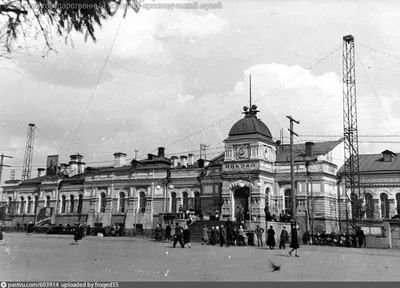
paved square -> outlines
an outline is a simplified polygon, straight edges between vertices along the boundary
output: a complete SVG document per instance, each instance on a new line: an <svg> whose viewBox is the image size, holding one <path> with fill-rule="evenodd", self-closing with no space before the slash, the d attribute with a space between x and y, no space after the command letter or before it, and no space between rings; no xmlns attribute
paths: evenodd
<svg viewBox="0 0 400 288"><path fill-rule="evenodd" d="M400 251L394 250L362 249L330 247L302 246L299 250L300 258L289 257L288 250L270 250L251 247L236 247L202 246L198 243L192 244L192 248L172 248L171 244L155 242L147 239L122 237L112 238L87 237L78 245L71 245L74 236L54 235L36 235L28 236L24 234L4 233L7 244L0 247L0 279L12 281L42 281L46 280L59 281L205 281L277 281L282 280L321 281L400 281ZM270 260L281 266L281 271L270 272Z"/></svg>

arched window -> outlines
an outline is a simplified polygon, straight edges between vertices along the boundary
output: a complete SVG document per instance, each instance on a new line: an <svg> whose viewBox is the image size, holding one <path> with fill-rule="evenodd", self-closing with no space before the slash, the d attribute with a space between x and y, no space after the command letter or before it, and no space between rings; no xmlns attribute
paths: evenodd
<svg viewBox="0 0 400 288"><path fill-rule="evenodd" d="M171 195L171 213L177 213L177 199L176 195L177 196L175 192L172 192Z"/></svg>
<svg viewBox="0 0 400 288"><path fill-rule="evenodd" d="M292 205L291 196L291 189L286 189L284 193L284 199L285 205L285 209L287 209L291 210Z"/></svg>
<svg viewBox="0 0 400 288"><path fill-rule="evenodd" d="M35 200L34 207L34 212L32 213L36 214L37 213L37 209L39 204L39 196L34 196L34 202Z"/></svg>
<svg viewBox="0 0 400 288"><path fill-rule="evenodd" d="M60 198L62 199L61 202L61 213L66 213L66 196L64 195Z"/></svg>
<svg viewBox="0 0 400 288"><path fill-rule="evenodd" d="M125 211L125 194L124 192L120 192L119 195L119 212L124 213Z"/></svg>
<svg viewBox="0 0 400 288"><path fill-rule="evenodd" d="M32 200L30 196L28 196L27 199L27 212L28 214L31 213L32 204Z"/></svg>
<svg viewBox="0 0 400 288"><path fill-rule="evenodd" d="M100 213L104 213L106 209L106 195L105 193L101 193L100 196Z"/></svg>
<svg viewBox="0 0 400 288"><path fill-rule="evenodd" d="M188 205L188 194L187 192L183 192L182 194L183 198L183 204L182 202L184 209L188 209L189 208Z"/></svg>
<svg viewBox="0 0 400 288"><path fill-rule="evenodd" d="M268 186L265 190L265 206L269 206L270 200L270 189Z"/></svg>
<svg viewBox="0 0 400 288"><path fill-rule="evenodd" d="M140 213L144 213L146 208L146 196L144 192L140 192L140 202L139 211Z"/></svg>
<svg viewBox="0 0 400 288"><path fill-rule="evenodd" d="M351 205L351 209L352 217L353 219L357 219L359 218L358 207L358 195L355 193L351 193L350 199Z"/></svg>
<svg viewBox="0 0 400 288"><path fill-rule="evenodd" d="M197 211L201 209L200 202L200 194L199 192L195 192L194 195L194 207L195 211Z"/></svg>
<svg viewBox="0 0 400 288"><path fill-rule="evenodd" d="M20 199L20 209L19 213L22 214L24 214L25 210L25 201L24 197L21 196Z"/></svg>
<svg viewBox="0 0 400 288"><path fill-rule="evenodd" d="M396 196L396 205L397 215L400 215L400 193L397 193Z"/></svg>
<svg viewBox="0 0 400 288"><path fill-rule="evenodd" d="M371 219L374 218L374 207L373 198L372 194L368 193L367 193L365 197L365 201L366 217Z"/></svg>
<svg viewBox="0 0 400 288"><path fill-rule="evenodd" d="M69 211L72 215L74 212L74 203L75 205L74 200L74 196L72 195L70 195L70 211Z"/></svg>
<svg viewBox="0 0 400 288"><path fill-rule="evenodd" d="M78 197L78 206L77 213L80 214L82 213L83 200L83 196L80 194Z"/></svg>
<svg viewBox="0 0 400 288"><path fill-rule="evenodd" d="M50 207L50 196L46 196L46 207Z"/></svg>
<svg viewBox="0 0 400 288"><path fill-rule="evenodd" d="M7 209L7 213L10 214L12 213L12 198L10 197L8 198Z"/></svg>
<svg viewBox="0 0 400 288"><path fill-rule="evenodd" d="M389 206L388 195L384 193L382 193L380 197L381 203L381 217L384 218L389 218Z"/></svg>

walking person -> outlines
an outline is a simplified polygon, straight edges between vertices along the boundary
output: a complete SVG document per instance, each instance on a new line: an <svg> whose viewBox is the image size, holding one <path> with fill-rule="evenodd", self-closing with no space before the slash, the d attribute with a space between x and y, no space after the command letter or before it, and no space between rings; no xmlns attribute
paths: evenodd
<svg viewBox="0 0 400 288"><path fill-rule="evenodd" d="M275 231L273 230L273 226L269 226L271 227L267 230L267 247L268 245L270 249L273 250L276 245L275 240Z"/></svg>
<svg viewBox="0 0 400 288"><path fill-rule="evenodd" d="M292 257L292 252L295 251L295 257L299 257L298 252L299 245L298 242L298 238L297 234L299 230L300 229L295 226L296 225L292 225L291 230L291 243L289 247L293 249L289 252L290 257L291 255Z"/></svg>
<svg viewBox="0 0 400 288"><path fill-rule="evenodd" d="M184 245L188 244L188 248L192 248L191 247L190 232L188 227L187 225L183 232L183 239Z"/></svg>
<svg viewBox="0 0 400 288"><path fill-rule="evenodd" d="M280 236L280 240L279 249L284 249L285 251L286 247L286 244L289 238L289 236L285 226L283 226L283 230L281 232Z"/></svg>
<svg viewBox="0 0 400 288"><path fill-rule="evenodd" d="M259 226L258 224L255 230L255 234L257 235L257 240L258 246L259 248L261 243L261 247L263 247L262 234L264 233L264 229L260 227Z"/></svg>
<svg viewBox="0 0 400 288"><path fill-rule="evenodd" d="M227 241L227 237L226 230L223 225L221 225L220 232L220 247L223 247L224 243L227 248L228 246Z"/></svg>
<svg viewBox="0 0 400 288"><path fill-rule="evenodd" d="M201 245L205 244L204 243L208 245L209 243L209 230L205 224L204 227L202 229L202 240Z"/></svg>
<svg viewBox="0 0 400 288"><path fill-rule="evenodd" d="M175 233L174 237L173 248L175 248L178 241L180 244L181 248L184 248L184 244L182 240L183 230L183 229L179 224L177 221L175 224Z"/></svg>
<svg viewBox="0 0 400 288"><path fill-rule="evenodd" d="M171 231L172 229L170 225L168 223L165 228L165 240L166 242L170 242L171 236Z"/></svg>
<svg viewBox="0 0 400 288"><path fill-rule="evenodd" d="M356 237L358 241L358 246L359 244L358 248L361 248L364 243L364 247L366 246L365 235L363 231L360 227L357 227L356 236Z"/></svg>
<svg viewBox="0 0 400 288"><path fill-rule="evenodd" d="M77 227L76 228L74 233L74 237L75 243L73 244L78 245L79 243L77 242L83 238L83 227L82 223Z"/></svg>

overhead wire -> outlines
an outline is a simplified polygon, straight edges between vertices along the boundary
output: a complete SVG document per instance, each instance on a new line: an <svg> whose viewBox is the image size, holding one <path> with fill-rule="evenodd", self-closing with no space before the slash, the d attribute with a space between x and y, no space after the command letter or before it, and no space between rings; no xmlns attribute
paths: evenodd
<svg viewBox="0 0 400 288"><path fill-rule="evenodd" d="M73 144L82 124L85 117L87 113L93 98L96 92L101 79L113 48L118 35L123 21L124 17L122 17L115 34L109 50L103 65L96 83L88 102L81 119L76 130L68 149L66 154L68 154Z"/></svg>

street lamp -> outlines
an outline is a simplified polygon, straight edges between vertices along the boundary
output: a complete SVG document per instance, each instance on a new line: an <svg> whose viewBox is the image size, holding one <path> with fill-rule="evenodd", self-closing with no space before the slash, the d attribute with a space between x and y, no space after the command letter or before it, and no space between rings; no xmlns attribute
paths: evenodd
<svg viewBox="0 0 400 288"><path fill-rule="evenodd" d="M165 194L169 195L168 194L168 188L173 189L174 187L173 185L169 183L171 181L167 179L166 178L162 184L165 189L163 192L163 203L162 212L161 227L164 227L164 222L165 204ZM159 184L156 186L158 190L162 188L163 187Z"/></svg>

